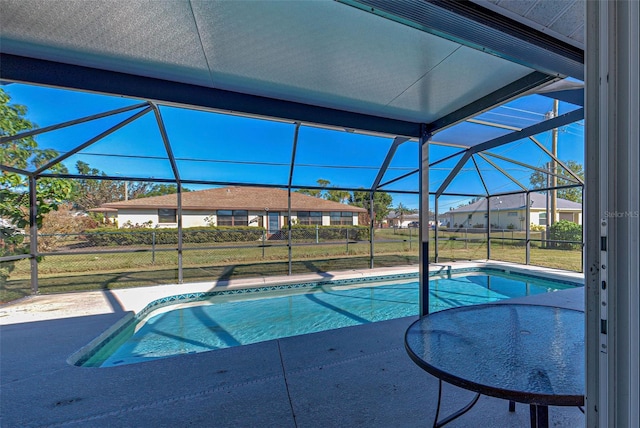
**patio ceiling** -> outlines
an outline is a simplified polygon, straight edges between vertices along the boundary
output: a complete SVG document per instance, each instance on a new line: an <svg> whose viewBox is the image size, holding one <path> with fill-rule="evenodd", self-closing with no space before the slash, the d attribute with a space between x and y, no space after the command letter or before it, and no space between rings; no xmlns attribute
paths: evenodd
<svg viewBox="0 0 640 428"><path fill-rule="evenodd" d="M157 101L410 137L420 137L422 130L438 131L517 96L568 75L582 79L582 2L481 2L464 4L446 1L385 1L242 2L119 0L109 2L18 0L4 0L0 3L1 79L115 94ZM561 13L563 26L556 18Z"/></svg>

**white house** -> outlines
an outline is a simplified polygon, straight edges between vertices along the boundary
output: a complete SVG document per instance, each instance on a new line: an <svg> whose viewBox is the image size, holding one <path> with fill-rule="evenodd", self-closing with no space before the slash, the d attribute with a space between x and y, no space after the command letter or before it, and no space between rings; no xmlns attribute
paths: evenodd
<svg viewBox="0 0 640 428"><path fill-rule="evenodd" d="M386 222L389 227L402 228L407 228L410 224L415 222L419 222L421 216L417 213L407 214L401 215L395 211L390 211L386 218Z"/></svg>
<svg viewBox="0 0 640 428"><path fill-rule="evenodd" d="M288 191L274 188L242 187L223 187L182 193L182 223L185 228L211 225L218 226L245 226L266 227L269 233L274 233L287 224L288 208ZM177 227L177 194L166 195L108 203L89 211L106 213L111 218L115 218L120 228L132 225L147 225L151 227ZM291 217L294 224L331 226L332 225L358 225L358 215L367 211L362 208L291 192Z"/></svg>
<svg viewBox="0 0 640 428"><path fill-rule="evenodd" d="M521 194L491 197L490 204L490 222L493 227L499 229L506 229L525 230L526 224L526 194ZM440 215L442 222L450 227L487 227L487 198L482 198L471 204L454 209ZM582 204L557 197L555 221L566 220L582 225ZM547 210L547 195L535 192L530 192L530 224L546 226L547 222L546 214Z"/></svg>

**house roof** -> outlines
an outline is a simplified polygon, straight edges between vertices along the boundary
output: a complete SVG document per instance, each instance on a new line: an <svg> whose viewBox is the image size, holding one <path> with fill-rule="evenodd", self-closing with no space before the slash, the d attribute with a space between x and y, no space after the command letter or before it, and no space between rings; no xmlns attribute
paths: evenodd
<svg viewBox="0 0 640 428"><path fill-rule="evenodd" d="M419 213L411 213L409 214L404 214L402 217L404 221L414 220L418 220L421 218L420 217ZM401 216L401 215L395 211L390 211L388 215L387 216L388 219L394 219L398 218L398 220Z"/></svg>
<svg viewBox="0 0 640 428"><path fill-rule="evenodd" d="M492 197L491 202L492 210L496 209L505 210L515 210L525 208L526 202L526 195L522 194L517 194ZM483 198L471 204L448 211L447 213L460 213L486 211L487 207L487 202L486 198ZM546 209L546 195L538 192L530 192L531 209ZM557 198L557 209L564 210L581 210L583 206L579 203L560 198Z"/></svg>
<svg viewBox="0 0 640 428"><path fill-rule="evenodd" d="M230 210L284 211L288 210L288 191L274 188L246 187L223 187L182 193L182 209L197 210L214 210L225 209ZM295 192L291 192L291 206L293 211L320 211L367 212L362 208L322 199ZM123 209L166 208L177 208L177 199L176 194L164 195L103 204L100 209Z"/></svg>

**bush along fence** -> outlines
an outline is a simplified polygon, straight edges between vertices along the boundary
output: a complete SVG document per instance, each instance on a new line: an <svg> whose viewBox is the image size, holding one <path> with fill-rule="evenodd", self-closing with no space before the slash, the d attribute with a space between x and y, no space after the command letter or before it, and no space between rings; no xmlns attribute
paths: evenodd
<svg viewBox="0 0 640 428"><path fill-rule="evenodd" d="M109 231L103 229L89 230L82 234L86 241L86 246L95 247L118 246L163 245L178 245L178 228L163 228L146 230L137 229L129 230L125 229ZM286 228L270 234L264 228L254 227L197 227L183 229L183 243L187 244L255 242L260 241L288 241L288 229ZM313 242L317 243L348 240L353 241L369 241L369 229L364 226L310 226L294 225L291 230L292 240L299 242Z"/></svg>

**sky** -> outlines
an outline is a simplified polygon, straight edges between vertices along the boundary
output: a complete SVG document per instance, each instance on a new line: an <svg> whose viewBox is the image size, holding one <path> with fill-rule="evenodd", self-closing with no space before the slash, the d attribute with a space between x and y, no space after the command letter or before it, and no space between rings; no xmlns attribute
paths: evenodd
<svg viewBox="0 0 640 428"><path fill-rule="evenodd" d="M160 111L182 180L196 180L287 185L295 131L294 123L236 116L160 105ZM302 125L299 131L292 184L296 186L315 186L318 179L329 180L332 186L348 188L368 188L372 185L393 141L391 137L374 136ZM74 174L76 161L83 161L109 175L171 179L173 174L154 114L150 112L64 161L69 171ZM140 103L140 100L20 84L9 84L1 87L10 95L12 103L27 106L27 118L41 127ZM539 95L532 95L484 113L476 118L485 121L522 128L540 122L553 108L553 100ZM43 134L36 137L39 148L52 148L63 154L140 111L136 110L107 118ZM473 123L462 123L435 135L432 141L449 144L478 143L505 134L506 130ZM558 158L564 161L572 160L582 164L584 158L583 121L558 129ZM492 150L494 154L504 156L542 168L550 158L527 138ZM399 147L381 183L418 169L418 143L410 140ZM475 159L490 192L501 192L519 189L517 185L500 173L484 158ZM451 192L477 194L485 191L473 164L469 162L447 189ZM418 208L418 195L394 194L393 190L418 191L418 173L384 188L392 195L394 207L401 203L410 208ZM458 157L434 166L430 171L430 191L435 191L458 161ZM504 169L527 186L532 170L489 156L490 161ZM430 163L462 150L456 147L430 144ZM440 212L467 202L466 197L447 197L440 200ZM546 148L551 148L551 131L535 137ZM578 107L569 104L560 103L559 115ZM210 187L186 184L192 190Z"/></svg>

